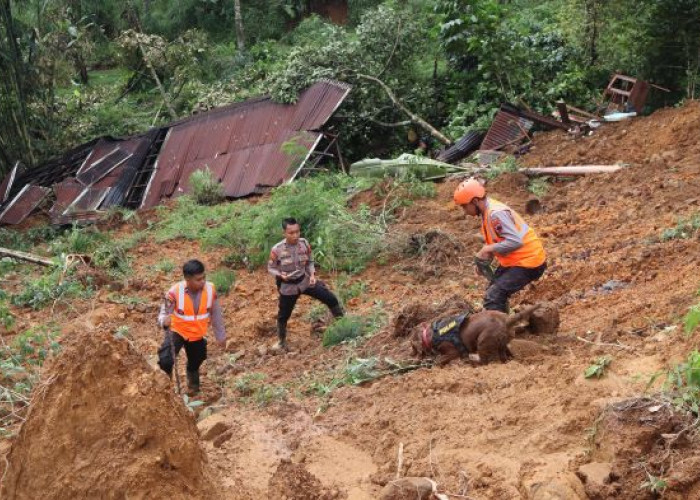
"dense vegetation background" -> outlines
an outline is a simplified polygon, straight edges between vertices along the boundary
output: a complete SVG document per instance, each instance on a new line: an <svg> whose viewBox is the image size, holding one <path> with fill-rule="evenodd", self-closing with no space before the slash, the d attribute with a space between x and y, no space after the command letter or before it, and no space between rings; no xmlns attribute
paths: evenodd
<svg viewBox="0 0 700 500"><path fill-rule="evenodd" d="M696 0L377 0L127 0L0 0L0 176L19 160L29 167L95 136L132 134L203 109L265 93L285 102L293 101L299 89L323 76L351 82L355 89L337 116L345 152L353 160L367 156L390 154L409 148L409 125L376 78L387 85L402 103L454 140L469 129L485 127L500 103L506 100L547 112L558 98L589 109L612 72L619 71L671 88L672 93L653 93L650 108L695 97L700 73L700 3ZM343 25L318 15L328 8L348 9Z"/></svg>

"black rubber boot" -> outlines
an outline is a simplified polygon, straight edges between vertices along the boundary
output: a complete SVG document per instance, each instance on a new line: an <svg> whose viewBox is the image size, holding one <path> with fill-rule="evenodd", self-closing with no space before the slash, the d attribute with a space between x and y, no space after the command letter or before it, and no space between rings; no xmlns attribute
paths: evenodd
<svg viewBox="0 0 700 500"><path fill-rule="evenodd" d="M187 370L187 378L188 388L191 395L197 395L200 391L200 375L198 371L191 371Z"/></svg>
<svg viewBox="0 0 700 500"><path fill-rule="evenodd" d="M341 305L339 304L329 309L334 317L335 318L339 318L344 316L345 314L343 309Z"/></svg>
<svg viewBox="0 0 700 500"><path fill-rule="evenodd" d="M281 350L288 351L289 349L286 340L287 332L287 328L286 324L284 324L278 321L277 325L278 339L278 346Z"/></svg>

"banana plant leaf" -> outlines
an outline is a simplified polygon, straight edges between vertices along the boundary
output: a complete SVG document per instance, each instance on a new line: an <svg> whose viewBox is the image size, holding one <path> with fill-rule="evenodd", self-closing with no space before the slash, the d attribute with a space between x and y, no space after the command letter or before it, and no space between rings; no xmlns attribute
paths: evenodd
<svg viewBox="0 0 700 500"><path fill-rule="evenodd" d="M445 163L428 158L405 153L401 155L397 158L388 160L374 159L365 159L351 164L350 171L353 176L362 177L379 178L392 176L393 177L402 177L410 174L421 180L427 180L443 178L450 174L469 170L469 169Z"/></svg>

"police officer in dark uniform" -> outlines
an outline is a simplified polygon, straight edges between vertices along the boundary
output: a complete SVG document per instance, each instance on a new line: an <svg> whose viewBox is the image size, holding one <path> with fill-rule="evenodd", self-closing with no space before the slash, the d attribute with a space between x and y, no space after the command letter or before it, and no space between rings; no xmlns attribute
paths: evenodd
<svg viewBox="0 0 700 500"><path fill-rule="evenodd" d="M285 239L274 246L271 251L268 263L268 271L275 277L279 295L279 308L277 322L279 348L287 351L286 334L287 323L301 293L310 296L324 303L330 310L334 317L342 317L344 313L336 296L328 289L324 283L316 279L311 247L307 240L300 237L300 226L295 218L285 218L282 223Z"/></svg>

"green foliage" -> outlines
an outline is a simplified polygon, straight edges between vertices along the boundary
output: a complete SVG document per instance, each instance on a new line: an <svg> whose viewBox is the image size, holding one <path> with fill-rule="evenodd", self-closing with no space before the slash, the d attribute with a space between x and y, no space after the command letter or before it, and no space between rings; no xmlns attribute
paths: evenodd
<svg viewBox="0 0 700 500"><path fill-rule="evenodd" d="M58 236L60 230L54 226L44 225L39 225L26 230L22 231L0 227L0 240L4 247L16 250L27 251L33 250L37 246L49 242Z"/></svg>
<svg viewBox="0 0 700 500"><path fill-rule="evenodd" d="M324 332L322 342L323 347L329 347L357 338L374 334L382 327L385 317L381 312L376 311L371 314L366 316L348 315L335 320Z"/></svg>
<svg viewBox="0 0 700 500"><path fill-rule="evenodd" d="M92 263L97 267L106 271L111 277L119 278L128 275L131 270L130 260L128 256L127 251L124 245L117 242L108 241L104 241L96 247L92 255Z"/></svg>
<svg viewBox="0 0 700 500"><path fill-rule="evenodd" d="M130 330L129 326L125 325L118 326L114 333L114 337L118 339L129 339L130 337Z"/></svg>
<svg viewBox="0 0 700 500"><path fill-rule="evenodd" d="M235 282L235 273L228 269L220 269L215 271L209 275L209 280L214 284L216 291L220 294L227 295L233 286Z"/></svg>
<svg viewBox="0 0 700 500"><path fill-rule="evenodd" d="M163 210L163 216L159 225L158 236L161 240L180 237L201 241L205 246L228 246L234 251L230 260L255 266L261 265L267 261L271 247L282 238L281 220L292 215L301 223L302 236L308 239L313 249L315 261L321 266L333 270L337 269L356 272L386 247L384 237L387 233L386 221L363 206L353 212L347 205L347 201L352 194L369 185L367 181L339 175L330 175L302 179L275 189L269 198L254 205L247 203L229 203L206 208L197 207L191 197L181 197L173 211Z"/></svg>
<svg viewBox="0 0 700 500"><path fill-rule="evenodd" d="M612 360L606 356L597 358L585 371L584 374L585 378L601 378L604 374L606 369L610 364Z"/></svg>
<svg viewBox="0 0 700 500"><path fill-rule="evenodd" d="M267 406L275 402L284 401L287 399L287 388L265 383L266 375L259 373L249 373L240 377L235 381L234 386L237 391L244 401L251 401L261 407Z"/></svg>
<svg viewBox="0 0 700 500"><path fill-rule="evenodd" d="M661 236L661 241L667 241L675 239L689 239L698 237L700 234L700 213L697 213L686 219L680 219L677 223L676 227L664 230Z"/></svg>
<svg viewBox="0 0 700 500"><path fill-rule="evenodd" d="M686 335L689 336L694 332L700 323L700 304L692 306L686 315L685 315L683 320L684 324L684 330Z"/></svg>
<svg viewBox="0 0 700 500"><path fill-rule="evenodd" d="M685 362L679 364L674 367L668 372L665 387L672 393L674 405L678 408L691 412L697 415L700 411L700 352L696 349L689 354Z"/></svg>
<svg viewBox="0 0 700 500"><path fill-rule="evenodd" d="M52 303L62 301L66 301L71 298L80 297L87 297L91 295L93 289L89 286L86 288L78 281L69 275L62 276L61 269L57 268L35 279L29 278L25 279L20 292L11 296L10 300L13 305L20 307L27 307L38 310Z"/></svg>
<svg viewBox="0 0 700 500"><path fill-rule="evenodd" d="M342 274L336 278L334 288L337 292L337 295L342 305L346 305L351 299L361 296L367 292L367 283L360 280L352 281L350 277L346 274Z"/></svg>
<svg viewBox="0 0 700 500"><path fill-rule="evenodd" d="M668 485L667 481L660 477L655 476L647 472L647 480L640 484L639 489L642 490L647 490L654 494L663 494Z"/></svg>
<svg viewBox="0 0 700 500"><path fill-rule="evenodd" d="M54 329L40 328L34 328L18 334L10 345L3 343L0 347L0 427L5 429L22 420L30 401L29 397L33 386L39 380L41 367L46 358L53 353L57 353L60 349L60 345L57 340L58 333Z"/></svg>
<svg viewBox="0 0 700 500"><path fill-rule="evenodd" d="M507 156L499 161L499 162L492 165L489 169L485 171L484 175L487 179L491 180L495 179L501 175L505 173L511 173L516 172L520 169L517 160L512 156Z"/></svg>
<svg viewBox="0 0 700 500"><path fill-rule="evenodd" d="M7 302L7 298L4 292L0 291L0 326L1 326L7 329L11 328L15 322L15 318L9 309Z"/></svg>
<svg viewBox="0 0 700 500"><path fill-rule="evenodd" d="M196 171L191 174L189 181L195 201L201 205L216 205L224 200L223 188L218 179L215 179L208 166L205 169Z"/></svg>
<svg viewBox="0 0 700 500"><path fill-rule="evenodd" d="M169 274L173 272L175 268L175 264L172 260L168 259L164 259L166 260L159 261L156 265L156 270L165 274Z"/></svg>
<svg viewBox="0 0 700 500"><path fill-rule="evenodd" d="M540 198L544 196L548 191L551 185L547 177L536 177L528 180L528 190L537 197Z"/></svg>

